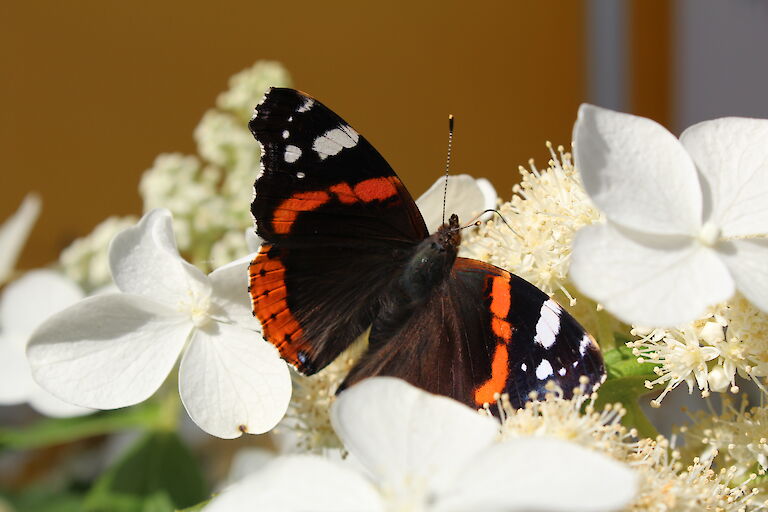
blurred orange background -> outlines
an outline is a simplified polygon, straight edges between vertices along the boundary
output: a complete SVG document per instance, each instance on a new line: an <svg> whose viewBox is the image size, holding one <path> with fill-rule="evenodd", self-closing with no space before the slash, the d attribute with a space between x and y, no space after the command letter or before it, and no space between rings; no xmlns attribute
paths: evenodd
<svg viewBox="0 0 768 512"><path fill-rule="evenodd" d="M0 193L0 220L10 215L28 191L38 191L43 198L43 212L19 264L24 268L52 262L63 248L108 216L142 212L137 187L140 175L160 152L194 153L193 128L227 85L228 77L260 59L280 60L292 74L294 86L313 95L341 114L380 150L416 197L441 174L445 157L448 113L457 116L452 170L490 178L505 199L518 176L517 167L532 157L544 166L548 158L544 141L567 145L578 104L590 99L587 54L589 23L586 1L388 2L224 2L108 2L87 0L75 2L6 2L0 9L0 52L4 77L0 85L0 154L3 160ZM669 2L652 0L628 1L629 23L623 32L631 75L654 77L626 87L626 110L669 121Z"/></svg>

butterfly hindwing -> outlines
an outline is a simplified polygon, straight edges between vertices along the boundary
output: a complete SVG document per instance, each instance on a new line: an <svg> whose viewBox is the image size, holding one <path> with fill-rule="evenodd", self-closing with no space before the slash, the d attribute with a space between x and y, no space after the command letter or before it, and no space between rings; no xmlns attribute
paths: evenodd
<svg viewBox="0 0 768 512"><path fill-rule="evenodd" d="M250 291L254 312L262 324L265 337L277 347L285 359L304 373L311 374L328 364L371 324L378 308L377 300L413 246L427 236L426 227L415 203L392 169L373 147L341 118L317 101L295 90L272 88L265 96L249 126L262 148L262 172L254 185L255 197L251 207L258 235L266 241L250 267Z"/></svg>
<svg viewBox="0 0 768 512"><path fill-rule="evenodd" d="M587 377L586 387L591 390L602 381L604 370L601 356L594 341L570 315L541 291L526 281L499 268L475 260L458 258L450 276L433 294L428 301L412 313L399 330L384 334L385 339L372 339L369 351L352 370L343 386L347 386L372 375L386 375L402 378L428 391L454 397L472 407L480 407L485 403L494 403L500 394L506 393L514 407L521 407L528 400L531 392L543 393L547 382L552 380L569 396L573 389L582 385L580 378Z"/></svg>

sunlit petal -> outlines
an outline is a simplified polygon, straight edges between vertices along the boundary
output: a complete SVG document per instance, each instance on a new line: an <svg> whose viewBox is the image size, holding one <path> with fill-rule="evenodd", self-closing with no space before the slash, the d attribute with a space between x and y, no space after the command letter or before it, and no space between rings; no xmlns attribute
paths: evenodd
<svg viewBox="0 0 768 512"><path fill-rule="evenodd" d="M408 492L411 485L423 486L427 490L436 490L451 487L456 472L481 450L490 444L498 433L498 422L482 415L455 400L425 392L399 379L387 377L375 377L363 381L340 394L330 411L334 429L348 450L381 482L401 492Z"/></svg>
<svg viewBox="0 0 768 512"><path fill-rule="evenodd" d="M760 240L738 240L722 243L718 246L718 252L729 269L735 281L737 290L755 306L768 313L768 240L762 239Z"/></svg>
<svg viewBox="0 0 768 512"><path fill-rule="evenodd" d="M206 277L201 271L181 258L176 247L170 211L158 209L146 214L135 227L129 228L116 235L110 246L109 252L110 266L115 283L122 292L146 296L170 306L174 307L191 294L206 294L209 287Z"/></svg>
<svg viewBox="0 0 768 512"><path fill-rule="evenodd" d="M258 434L271 430L285 414L291 394L291 383L289 371L285 362L280 357L275 347L263 340L259 334L230 324L213 323L197 329L181 363L179 378L179 386L182 400L191 418L205 431L222 438L234 438L246 433Z"/></svg>
<svg viewBox="0 0 768 512"><path fill-rule="evenodd" d="M123 294L90 297L51 317L32 335L27 350L33 377L45 389L61 399L80 406L101 409L109 409L127 406L143 401L155 392L172 369L189 335L192 325L187 317L139 296Z"/></svg>
<svg viewBox="0 0 768 512"><path fill-rule="evenodd" d="M664 234L692 234L697 232L701 224L702 193L693 163L679 141L658 123L648 119L584 104L580 108L573 135L575 162L587 192L594 202L610 220L626 227L645 232Z"/></svg>
<svg viewBox="0 0 768 512"><path fill-rule="evenodd" d="M722 229L723 236L728 237L762 234L768 236L768 158L768 120L730 117L707 121L689 127L681 136L681 141L693 159L702 179L704 194L704 218Z"/></svg>
<svg viewBox="0 0 768 512"><path fill-rule="evenodd" d="M454 488L441 498L434 510L442 512L461 512L471 510L495 511L604 512L622 510L635 496L639 476L626 465L573 443L558 439L532 437L516 439L490 447L468 464Z"/></svg>
<svg viewBox="0 0 768 512"><path fill-rule="evenodd" d="M676 236L655 236L636 233L610 224L588 226L578 232L574 244L569 277L579 289L625 322L636 325L669 326L678 325L698 318L707 307L729 298L734 293L734 283L727 269L714 250L704 246L693 238Z"/></svg>
<svg viewBox="0 0 768 512"><path fill-rule="evenodd" d="M255 255L250 255L223 266L213 271L209 276L213 291L210 299L216 308L213 312L215 316L220 316L241 326L250 329L260 331L261 325L253 315L251 301L248 291L249 280L248 267Z"/></svg>

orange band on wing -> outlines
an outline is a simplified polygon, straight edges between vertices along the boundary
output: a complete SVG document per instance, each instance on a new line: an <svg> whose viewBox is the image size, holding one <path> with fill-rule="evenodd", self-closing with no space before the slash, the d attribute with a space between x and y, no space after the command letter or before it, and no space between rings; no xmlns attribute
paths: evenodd
<svg viewBox="0 0 768 512"><path fill-rule="evenodd" d="M306 191L297 193L285 200L276 208L272 223L274 231L279 234L288 234L291 230L291 226L300 213L317 209L327 203L331 197L326 191Z"/></svg>
<svg viewBox="0 0 768 512"><path fill-rule="evenodd" d="M497 399L497 394L501 394L505 388L507 379L509 375L508 358L508 350L505 343L499 343L496 346L491 367L491 377L484 383L475 389L474 398L476 405L481 406L485 403L494 403Z"/></svg>
<svg viewBox="0 0 768 512"><path fill-rule="evenodd" d="M492 281L491 298L492 302L490 307L491 311L496 317L504 319L508 316L511 304L510 283L508 279L503 277L494 277Z"/></svg>
<svg viewBox="0 0 768 512"><path fill-rule="evenodd" d="M363 202L382 201L394 197L398 195L398 189L396 185L399 181L397 177L391 176L390 177L374 178L363 181L354 186L354 192Z"/></svg>
<svg viewBox="0 0 768 512"><path fill-rule="evenodd" d="M293 365L299 366L298 354L303 331L288 307L285 280L285 268L278 257L269 257L270 245L264 245L261 249L249 267L250 277L249 291L251 298L254 315L258 318L262 326L264 338L276 347L283 358Z"/></svg>
<svg viewBox="0 0 768 512"><path fill-rule="evenodd" d="M342 182L337 184L330 187L329 189L332 194L334 194L339 201L344 204L353 204L360 201L359 199L349 184L345 182Z"/></svg>

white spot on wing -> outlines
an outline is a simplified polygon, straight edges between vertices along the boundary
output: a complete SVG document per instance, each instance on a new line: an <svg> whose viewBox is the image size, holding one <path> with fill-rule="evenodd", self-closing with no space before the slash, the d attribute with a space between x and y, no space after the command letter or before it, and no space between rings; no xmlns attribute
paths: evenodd
<svg viewBox="0 0 768 512"><path fill-rule="evenodd" d="M349 126L345 125L339 127L328 131L314 140L312 148L317 152L321 159L338 154L342 149L354 147L357 143L359 139L359 134Z"/></svg>
<svg viewBox="0 0 768 512"><path fill-rule="evenodd" d="M557 371L560 376L565 376L566 372L566 369L564 367Z"/></svg>
<svg viewBox="0 0 768 512"><path fill-rule="evenodd" d="M282 133L282 137L285 139L287 139L289 136L289 132L288 130L284 130Z"/></svg>
<svg viewBox="0 0 768 512"><path fill-rule="evenodd" d="M552 375L553 375L553 369L550 363L546 360L542 360L536 369L536 377L541 380L543 380Z"/></svg>
<svg viewBox="0 0 768 512"><path fill-rule="evenodd" d="M586 333L582 336L581 342L580 340L579 351L580 355L585 355L587 348L592 342L592 341Z"/></svg>
<svg viewBox="0 0 768 512"><path fill-rule="evenodd" d="M284 160L289 163L293 163L300 157L302 153L301 149L296 146L292 145L287 145L285 149Z"/></svg>
<svg viewBox="0 0 768 512"><path fill-rule="evenodd" d="M310 98L306 98L303 104L298 107L297 112L305 112L311 109L314 104L314 100Z"/></svg>
<svg viewBox="0 0 768 512"><path fill-rule="evenodd" d="M520 367L522 371L527 371L527 365L524 363L522 363Z"/></svg>
<svg viewBox="0 0 768 512"><path fill-rule="evenodd" d="M302 179L306 176L305 173L301 172L297 172L296 175L297 178Z"/></svg>
<svg viewBox="0 0 768 512"><path fill-rule="evenodd" d="M540 311L540 315L536 327L536 331L534 339L537 343L545 348L549 348L554 344L560 328L560 315L562 311L559 305L550 299L543 303Z"/></svg>

